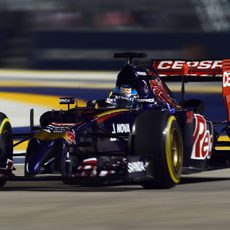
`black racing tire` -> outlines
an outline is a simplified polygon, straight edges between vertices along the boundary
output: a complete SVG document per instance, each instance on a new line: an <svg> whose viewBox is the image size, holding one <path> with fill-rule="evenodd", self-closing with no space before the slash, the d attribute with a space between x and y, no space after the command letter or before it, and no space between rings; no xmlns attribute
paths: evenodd
<svg viewBox="0 0 230 230"><path fill-rule="evenodd" d="M183 145L181 131L175 116L171 115L165 111L150 111L142 113L136 120L135 123L134 139L132 142L132 150L134 154L139 155L146 155L151 157L152 169L152 174L154 179L142 182L142 186L146 189L161 188L170 188L174 186L180 182L182 169L183 165Z"/></svg>
<svg viewBox="0 0 230 230"><path fill-rule="evenodd" d="M0 113L0 167L5 168L6 168L7 159L13 160L13 143L12 130L11 125L6 115L2 113ZM7 181L7 180L6 176L5 178L0 178L0 187L3 187Z"/></svg>

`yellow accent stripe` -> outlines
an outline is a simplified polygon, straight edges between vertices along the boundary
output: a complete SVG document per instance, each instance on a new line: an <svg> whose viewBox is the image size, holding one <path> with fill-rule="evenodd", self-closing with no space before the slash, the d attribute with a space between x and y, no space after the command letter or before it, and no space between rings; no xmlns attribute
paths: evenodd
<svg viewBox="0 0 230 230"><path fill-rule="evenodd" d="M14 151L26 151L27 145L28 145L28 141L24 141L26 142L23 142L20 144L14 147ZM20 140L15 140L14 143L15 144Z"/></svg>
<svg viewBox="0 0 230 230"><path fill-rule="evenodd" d="M178 184L180 182L180 178L177 178L174 173L173 170L172 156L171 151L171 138L170 138L172 123L177 119L173 116L172 116L170 117L169 118L167 123L166 146L166 156L167 164L170 176L174 183Z"/></svg>
<svg viewBox="0 0 230 230"><path fill-rule="evenodd" d="M34 135L34 138L36 138L40 140L51 140L51 141L59 138L63 138L63 139L67 140L69 139L67 135L65 134L67 133L51 133L44 131L42 131Z"/></svg>
<svg viewBox="0 0 230 230"><path fill-rule="evenodd" d="M216 149L214 150L221 150L226 151L230 151L230 147L224 146L219 146L214 148Z"/></svg>
<svg viewBox="0 0 230 230"><path fill-rule="evenodd" d="M105 116L109 114L118 113L119 112L128 111L128 109L114 109L116 110L111 110L101 113L95 116L98 118Z"/></svg>
<svg viewBox="0 0 230 230"><path fill-rule="evenodd" d="M226 136L220 136L218 139L218 141L222 141L229 142L229 146L230 144L230 138L229 137L225 135ZM219 146L214 148L217 150L230 151L230 147L226 146Z"/></svg>
<svg viewBox="0 0 230 230"><path fill-rule="evenodd" d="M229 141L230 143L230 138L227 136L220 136L218 139L218 141Z"/></svg>
<svg viewBox="0 0 230 230"><path fill-rule="evenodd" d="M14 93L10 92L11 93L4 92L0 92L0 98L3 99L14 101L22 102L27 103L32 103L30 104L45 106L49 108L57 109L64 108L62 107L67 105L59 105L59 97L57 96L38 95L34 94L18 93ZM78 100L78 106L83 107L81 106L85 106L86 102L82 100Z"/></svg>
<svg viewBox="0 0 230 230"><path fill-rule="evenodd" d="M1 124L0 127L0 134L2 134L3 128L4 126L7 122L10 123L8 118L4 118L4 119Z"/></svg>

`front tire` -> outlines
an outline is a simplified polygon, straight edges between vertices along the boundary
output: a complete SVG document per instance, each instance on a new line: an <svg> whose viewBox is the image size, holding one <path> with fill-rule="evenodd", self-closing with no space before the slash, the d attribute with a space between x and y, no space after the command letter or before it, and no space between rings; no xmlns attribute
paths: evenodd
<svg viewBox="0 0 230 230"><path fill-rule="evenodd" d="M146 189L159 188L170 188L174 186L180 182L183 163L183 147L181 131L175 116L168 114L168 112L156 111L152 111L150 112L145 112L138 117L135 122L135 130L132 151L137 155L146 155L151 157L152 165L152 173L153 179L146 181L142 182L142 186Z"/></svg>
<svg viewBox="0 0 230 230"><path fill-rule="evenodd" d="M13 143L12 130L11 125L6 115L2 113L0 113L0 167L2 168L6 168L8 158L9 160L13 160ZM5 177L1 177L0 180L0 187L4 186L7 181L7 174Z"/></svg>

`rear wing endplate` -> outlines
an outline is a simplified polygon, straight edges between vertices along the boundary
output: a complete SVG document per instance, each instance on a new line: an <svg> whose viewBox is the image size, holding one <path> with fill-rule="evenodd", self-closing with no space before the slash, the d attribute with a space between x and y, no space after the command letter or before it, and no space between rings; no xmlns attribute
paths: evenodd
<svg viewBox="0 0 230 230"><path fill-rule="evenodd" d="M222 88L223 92L223 96L226 104L228 117L228 121L230 121L230 59L227 59L223 61L223 86Z"/></svg>

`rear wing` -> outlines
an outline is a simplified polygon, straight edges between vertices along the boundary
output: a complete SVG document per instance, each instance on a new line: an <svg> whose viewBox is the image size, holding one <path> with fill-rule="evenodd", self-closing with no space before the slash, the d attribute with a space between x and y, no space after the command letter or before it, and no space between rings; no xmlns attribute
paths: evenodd
<svg viewBox="0 0 230 230"><path fill-rule="evenodd" d="M222 60L196 60L192 61L188 60L152 60L152 66L157 72L162 79L163 77L165 81L180 81L186 79L186 81L222 81L222 92L223 96L226 106L227 111L228 121L230 121L230 59L224 59Z"/></svg>
<svg viewBox="0 0 230 230"><path fill-rule="evenodd" d="M187 78L185 78L190 80L188 81L222 81L222 77L223 73L222 71L223 63L224 60L197 60L193 61L185 60L152 60L152 65L153 67L164 80L169 81L174 80L176 81L181 79L181 77L187 76Z"/></svg>

